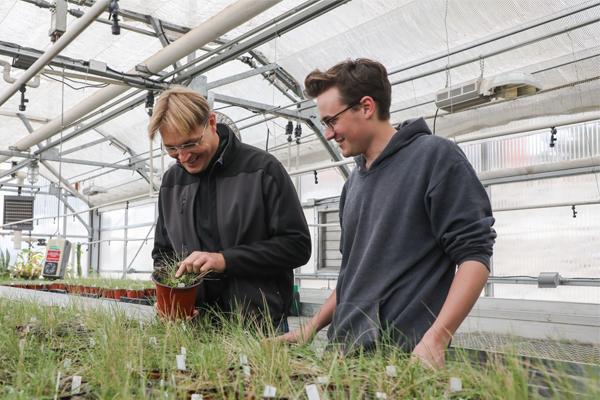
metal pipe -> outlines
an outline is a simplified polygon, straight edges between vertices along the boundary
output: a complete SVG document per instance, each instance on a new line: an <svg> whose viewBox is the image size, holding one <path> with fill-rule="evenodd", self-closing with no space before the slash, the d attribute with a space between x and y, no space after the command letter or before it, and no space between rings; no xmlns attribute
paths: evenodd
<svg viewBox="0 0 600 400"><path fill-rule="evenodd" d="M493 212L517 211L537 209L555 208L566 207L600 204L600 199L595 200L585 201L568 202L554 203L544 203L525 206L507 207L493 208Z"/></svg>
<svg viewBox="0 0 600 400"><path fill-rule="evenodd" d="M149 71L159 72L173 62L182 58L193 51L217 38L224 33L236 27L282 0L264 0L259 2L251 0L239 0L186 34L179 39L147 59L143 63ZM30 135L18 141L14 145L17 149L25 150L51 137L60 131L62 125L67 125L78 119L118 96L126 92L127 88L114 85L110 85L99 90L60 116L56 117L45 125L35 131ZM91 9L96 8L99 4L108 5L108 0L98 0ZM7 161L7 156L0 157L0 162ZM42 56L34 65L34 66L47 57ZM59 41L63 39L67 35L63 35ZM128 73L135 73L134 69ZM77 23L85 19L81 18Z"/></svg>
<svg viewBox="0 0 600 400"><path fill-rule="evenodd" d="M106 9L111 0L98 0L89 10L84 16L72 24L69 30L63 35L39 58L21 75L17 79L9 88L0 95L0 105L4 104L10 97L18 91L20 87L41 71L45 66L69 44ZM31 147L34 143L24 149Z"/></svg>
<svg viewBox="0 0 600 400"><path fill-rule="evenodd" d="M347 159L342 161L334 162L329 162L317 165L313 167L309 167L293 171L289 171L288 174L291 176L301 175L309 173L313 173L315 171L334 168L341 166L355 163L355 159Z"/></svg>
<svg viewBox="0 0 600 400"><path fill-rule="evenodd" d="M599 22L600 18L595 17L566 28L560 29L514 45L509 46L461 61L418 74L391 82L392 86L408 82L448 70L452 69L488 58L532 44L548 39L552 37L567 33L573 30L577 29Z"/></svg>
<svg viewBox="0 0 600 400"><path fill-rule="evenodd" d="M538 285L539 278L534 276L491 276L487 279L493 283L504 284L519 284ZM560 277L559 286L565 285L566 286L583 286L600 287L600 278L585 278L581 277L571 278ZM338 279L339 275L336 273L296 273L293 278L298 279L321 280L331 280Z"/></svg>
<svg viewBox="0 0 600 400"><path fill-rule="evenodd" d="M431 57L400 67L390 70L388 75L394 74L418 67L469 50L520 33L558 20L590 9L600 5L600 1L596 1L590 4L568 11L563 12L549 19L538 22L534 22L520 26L507 32L503 32L498 35L491 38L486 38L471 44L465 45L439 55Z"/></svg>
<svg viewBox="0 0 600 400"><path fill-rule="evenodd" d="M542 173L580 168L595 167L597 172L600 168L600 156L595 156L582 159L562 161L553 163L547 163L525 167L521 167L491 171L482 172L478 174L478 178L482 181L494 179L520 176L539 173Z"/></svg>

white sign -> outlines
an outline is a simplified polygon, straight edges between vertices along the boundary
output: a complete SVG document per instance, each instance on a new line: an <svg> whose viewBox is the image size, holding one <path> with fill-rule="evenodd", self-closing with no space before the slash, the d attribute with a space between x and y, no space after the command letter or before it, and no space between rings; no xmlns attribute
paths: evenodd
<svg viewBox="0 0 600 400"><path fill-rule="evenodd" d="M251 373L250 368L248 365L244 365L242 368L244 376L246 377L250 377Z"/></svg>
<svg viewBox="0 0 600 400"><path fill-rule="evenodd" d="M248 360L247 355L243 354L240 354L239 358L240 360L240 364L241 366L248 365Z"/></svg>
<svg viewBox="0 0 600 400"><path fill-rule="evenodd" d="M397 377L397 371L396 366L392 365L388 365L387 367L386 365L386 374L390 377Z"/></svg>
<svg viewBox="0 0 600 400"><path fill-rule="evenodd" d="M319 391L316 385L315 384L305 385L305 391L309 400L320 400L320 396Z"/></svg>
<svg viewBox="0 0 600 400"><path fill-rule="evenodd" d="M71 395L75 395L80 393L81 384L82 380L81 376L76 375L72 377L71 391Z"/></svg>
<svg viewBox="0 0 600 400"><path fill-rule="evenodd" d="M263 398L274 398L276 395L276 388L272 386L268 385L266 385L263 392Z"/></svg>
<svg viewBox="0 0 600 400"><path fill-rule="evenodd" d="M450 388L450 392L457 392L462 390L462 382L460 378L455 377L451 377L450 380L449 384Z"/></svg>
<svg viewBox="0 0 600 400"><path fill-rule="evenodd" d="M181 371L185 371L186 370L185 359L185 355L180 355L182 354L178 355L177 354L176 359L177 369Z"/></svg>

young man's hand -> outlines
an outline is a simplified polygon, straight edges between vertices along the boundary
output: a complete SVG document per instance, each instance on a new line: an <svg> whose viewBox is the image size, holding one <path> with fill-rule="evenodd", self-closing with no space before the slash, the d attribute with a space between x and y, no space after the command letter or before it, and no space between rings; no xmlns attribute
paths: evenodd
<svg viewBox="0 0 600 400"><path fill-rule="evenodd" d="M211 272L224 273L226 266L225 259L221 253L214 253L194 251L180 263L180 265L175 275L176 279L185 273L193 273L198 274Z"/></svg>
<svg viewBox="0 0 600 400"><path fill-rule="evenodd" d="M448 342L445 338L436 336L432 331L428 331L414 349L412 353L412 358L421 362L427 367L435 369L444 367L445 363L445 352L448 346Z"/></svg>
<svg viewBox="0 0 600 400"><path fill-rule="evenodd" d="M299 328L276 337L275 339L284 342L294 344L302 344L307 343L311 341L315 333L314 328L309 324L305 324Z"/></svg>

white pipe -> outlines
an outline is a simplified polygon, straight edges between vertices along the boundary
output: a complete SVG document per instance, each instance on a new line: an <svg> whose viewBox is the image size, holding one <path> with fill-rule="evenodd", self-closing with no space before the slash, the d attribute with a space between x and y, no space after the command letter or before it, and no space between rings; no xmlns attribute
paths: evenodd
<svg viewBox="0 0 600 400"><path fill-rule="evenodd" d="M156 73L161 71L168 66L214 40L281 1L281 0L241 0L229 6L197 27L190 31L168 46L163 48L142 63L149 70ZM18 149L25 150L51 137L60 131L61 124L68 125L116 97L126 92L128 88L115 85L111 85L99 90L72 108L64 112L63 116L56 117L48 123L16 142L13 146ZM8 160L10 156L0 156L0 162ZM128 73L137 73L134 69Z"/></svg>
<svg viewBox="0 0 600 400"><path fill-rule="evenodd" d="M0 64L3 68L3 79L8 83L13 83L17 81L17 79L11 76L11 64L5 61L1 60L0 59ZM34 76L34 78L32 82L28 82L27 81L26 86L30 87L35 88L39 87L40 83L40 76L39 74Z"/></svg>
<svg viewBox="0 0 600 400"><path fill-rule="evenodd" d="M0 94L0 105L4 104L10 97L18 91L20 87L41 71L47 64L67 46L89 25L106 9L111 0L97 0L93 6L80 18L70 26L68 30L17 79L4 93Z"/></svg>

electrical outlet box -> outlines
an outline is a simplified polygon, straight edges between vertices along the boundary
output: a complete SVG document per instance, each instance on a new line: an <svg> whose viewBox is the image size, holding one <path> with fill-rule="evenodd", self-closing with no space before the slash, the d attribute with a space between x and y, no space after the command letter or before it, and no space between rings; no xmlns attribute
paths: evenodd
<svg viewBox="0 0 600 400"><path fill-rule="evenodd" d="M59 279L64 277L65 272L71 249L71 244L68 240L62 239L51 239L47 241L45 262L42 274L44 278Z"/></svg>

